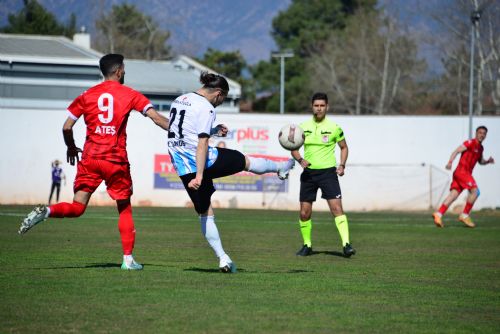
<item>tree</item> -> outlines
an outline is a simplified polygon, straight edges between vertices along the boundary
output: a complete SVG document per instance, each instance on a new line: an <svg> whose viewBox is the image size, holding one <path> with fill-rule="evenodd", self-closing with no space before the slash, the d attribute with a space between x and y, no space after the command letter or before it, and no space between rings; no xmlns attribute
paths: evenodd
<svg viewBox="0 0 500 334"><path fill-rule="evenodd" d="M420 12L434 20L439 30L439 34L435 34L429 43L440 50L445 71L440 82L441 95L453 100L456 107L455 113L461 114L467 112L467 104L469 97L470 46L471 38L471 14L475 11L479 11L481 16L474 29L475 43L475 50L474 85L473 89L474 99L474 113L481 115L485 109L500 113L500 38L497 32L500 30L500 2L491 0L458 0L444 4L438 3L428 4L422 1L419 8Z"/></svg>
<svg viewBox="0 0 500 334"><path fill-rule="evenodd" d="M253 87L249 78L245 75L248 70L248 66L245 60L239 51L234 51L226 52L218 50L209 47L203 56L199 61L208 67L229 78L238 81L242 86L242 94L241 98L244 100L252 100L254 97Z"/></svg>
<svg viewBox="0 0 500 334"><path fill-rule="evenodd" d="M290 49L294 51L295 56L286 60L285 72L286 82L286 104L285 109L290 112L303 111L309 109L309 100L312 93L309 82L314 79L306 70L306 64L314 45L324 42L332 30L342 30L345 26L346 19L359 8L373 9L376 3L374 0L293 0L290 6L273 19L273 26L272 35L279 49ZM278 59L272 59L268 62L260 62L252 68L252 73L257 82L256 87L271 94L262 107L268 110L278 110L279 102L279 79L280 71Z"/></svg>
<svg viewBox="0 0 500 334"><path fill-rule="evenodd" d="M207 66L215 70L219 73L236 80L241 77L243 72L247 67L246 61L245 60L239 51L227 52L222 51L211 48L208 48L203 57L200 61Z"/></svg>
<svg viewBox="0 0 500 334"><path fill-rule="evenodd" d="M330 94L334 108L353 114L385 114L389 112L396 113L404 112L409 102L414 98L415 90L414 80L425 68L424 63L416 59L417 45L413 39L390 18L380 11L366 11L360 10L349 18L346 22L346 27L341 31L332 31L326 42L310 48L309 52L311 56L308 60L308 71L317 79L310 82L312 90L322 90Z"/></svg>
<svg viewBox="0 0 500 334"><path fill-rule="evenodd" d="M8 25L0 29L4 33L30 34L49 35L63 35L72 38L76 31L76 16L72 13L68 23L65 25L58 22L52 13L49 12L35 0L24 0L24 6L17 14L8 14Z"/></svg>
<svg viewBox="0 0 500 334"><path fill-rule="evenodd" d="M160 29L158 25L151 17L140 12L134 5L125 3L120 5L113 5L110 12L104 11L96 22L96 27L98 31L98 41L95 48L104 53L120 53L129 58L153 60L158 59L168 59L170 56L170 47L166 44L171 32Z"/></svg>

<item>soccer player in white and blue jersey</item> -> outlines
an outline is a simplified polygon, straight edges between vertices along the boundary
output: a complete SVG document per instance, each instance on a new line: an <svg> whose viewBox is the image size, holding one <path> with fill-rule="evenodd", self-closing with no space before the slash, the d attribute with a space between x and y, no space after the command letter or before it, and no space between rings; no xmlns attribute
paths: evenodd
<svg viewBox="0 0 500 334"><path fill-rule="evenodd" d="M203 72L200 76L200 82L204 85L195 92L182 95L176 98L170 108L170 127L168 137L168 149L172 162L190 197L199 216L202 232L205 237L219 259L219 267L222 272L228 273L237 271L235 265L223 248L215 221L214 213L211 203L211 197L215 190L213 183L213 179L238 173L244 170L257 174L277 172L279 179L286 179L294 164L294 159L279 163L271 160L246 156L239 151L208 146L210 136L215 135L223 137L227 135L228 129L223 123L214 127L216 116L215 108L223 102L229 91L229 86L226 79L220 75Z"/></svg>

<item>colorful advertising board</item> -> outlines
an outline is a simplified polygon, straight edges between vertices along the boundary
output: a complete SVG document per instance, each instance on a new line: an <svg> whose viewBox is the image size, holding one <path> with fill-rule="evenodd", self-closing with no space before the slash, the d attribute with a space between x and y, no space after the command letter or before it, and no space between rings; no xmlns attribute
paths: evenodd
<svg viewBox="0 0 500 334"><path fill-rule="evenodd" d="M277 178L275 173L269 173L262 175L256 175L252 173L244 171L233 175L214 180L214 186L219 191L268 192L288 192L288 180L283 181ZM178 176L168 154L155 154L154 171L154 189L184 189L181 179ZM254 154L250 154L249 156L261 158L265 158L276 161L286 161L287 157L279 157Z"/></svg>

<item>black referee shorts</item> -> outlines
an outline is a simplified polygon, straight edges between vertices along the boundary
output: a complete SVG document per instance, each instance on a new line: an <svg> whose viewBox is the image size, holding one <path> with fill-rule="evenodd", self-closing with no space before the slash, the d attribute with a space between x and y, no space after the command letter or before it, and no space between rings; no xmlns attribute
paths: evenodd
<svg viewBox="0 0 500 334"><path fill-rule="evenodd" d="M223 148L217 148L218 152L217 158L213 165L206 169L205 169L202 182L199 189L195 190L188 187L189 182L195 178L196 173L191 173L181 176L180 177L186 190L194 205L196 212L199 214L205 213L208 209L211 203L211 197L215 190L213 183L213 179L235 174L244 170L245 166L245 157L241 152L234 150Z"/></svg>
<svg viewBox="0 0 500 334"><path fill-rule="evenodd" d="M305 168L301 175L300 182L301 180L300 189L300 202L312 202L316 201L318 187L322 192L322 198L327 200L332 199L341 199L342 197L338 177L336 173L336 167L324 169L311 169Z"/></svg>

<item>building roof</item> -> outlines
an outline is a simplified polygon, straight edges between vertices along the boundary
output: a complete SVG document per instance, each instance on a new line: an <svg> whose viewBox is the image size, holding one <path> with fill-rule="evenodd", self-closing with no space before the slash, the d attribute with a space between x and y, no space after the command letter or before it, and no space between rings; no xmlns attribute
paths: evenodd
<svg viewBox="0 0 500 334"><path fill-rule="evenodd" d="M83 90L96 84L102 80L99 68L99 60L103 54L74 42L65 37L59 36L24 35L16 34L0 34L0 85L20 88L16 90L9 89L0 95L5 104L9 101L10 105L21 105L28 99L43 99L43 90L50 89L58 92L52 97L47 99L53 101L58 100L69 100L69 96L73 96L74 92L66 92L68 87L74 87ZM125 59L125 67L126 71L125 84L143 93L156 96L157 100L167 100L187 92L195 91L201 87L199 80L201 71L216 72L186 56L179 56L172 61L154 61ZM238 112L239 108L236 102L241 97L241 86L233 80L228 79L230 90L228 96L228 107L223 105L220 109L226 109L231 112Z"/></svg>
<svg viewBox="0 0 500 334"><path fill-rule="evenodd" d="M51 63L57 59L59 63L97 64L98 60L103 55L95 51L78 46L66 37L58 36L23 35L17 34L0 34L0 56L2 60L13 58L17 61L25 61L41 63Z"/></svg>
<svg viewBox="0 0 500 334"><path fill-rule="evenodd" d="M184 70L170 61L157 61L135 60L125 60L125 70L126 74L125 79L126 84L140 91L148 93L163 93L168 92L180 94L198 89L200 85L196 72Z"/></svg>
<svg viewBox="0 0 500 334"><path fill-rule="evenodd" d="M215 72L203 66L202 68L195 67L186 61L191 59L185 56L181 56L172 61L156 61L134 60L125 60L125 67L126 75L125 80L126 84L140 91L148 93L176 93L181 94L199 89L201 85L199 78L201 71L207 70ZM237 82L228 79L230 90L228 96L234 98L239 98L241 93L241 87Z"/></svg>

